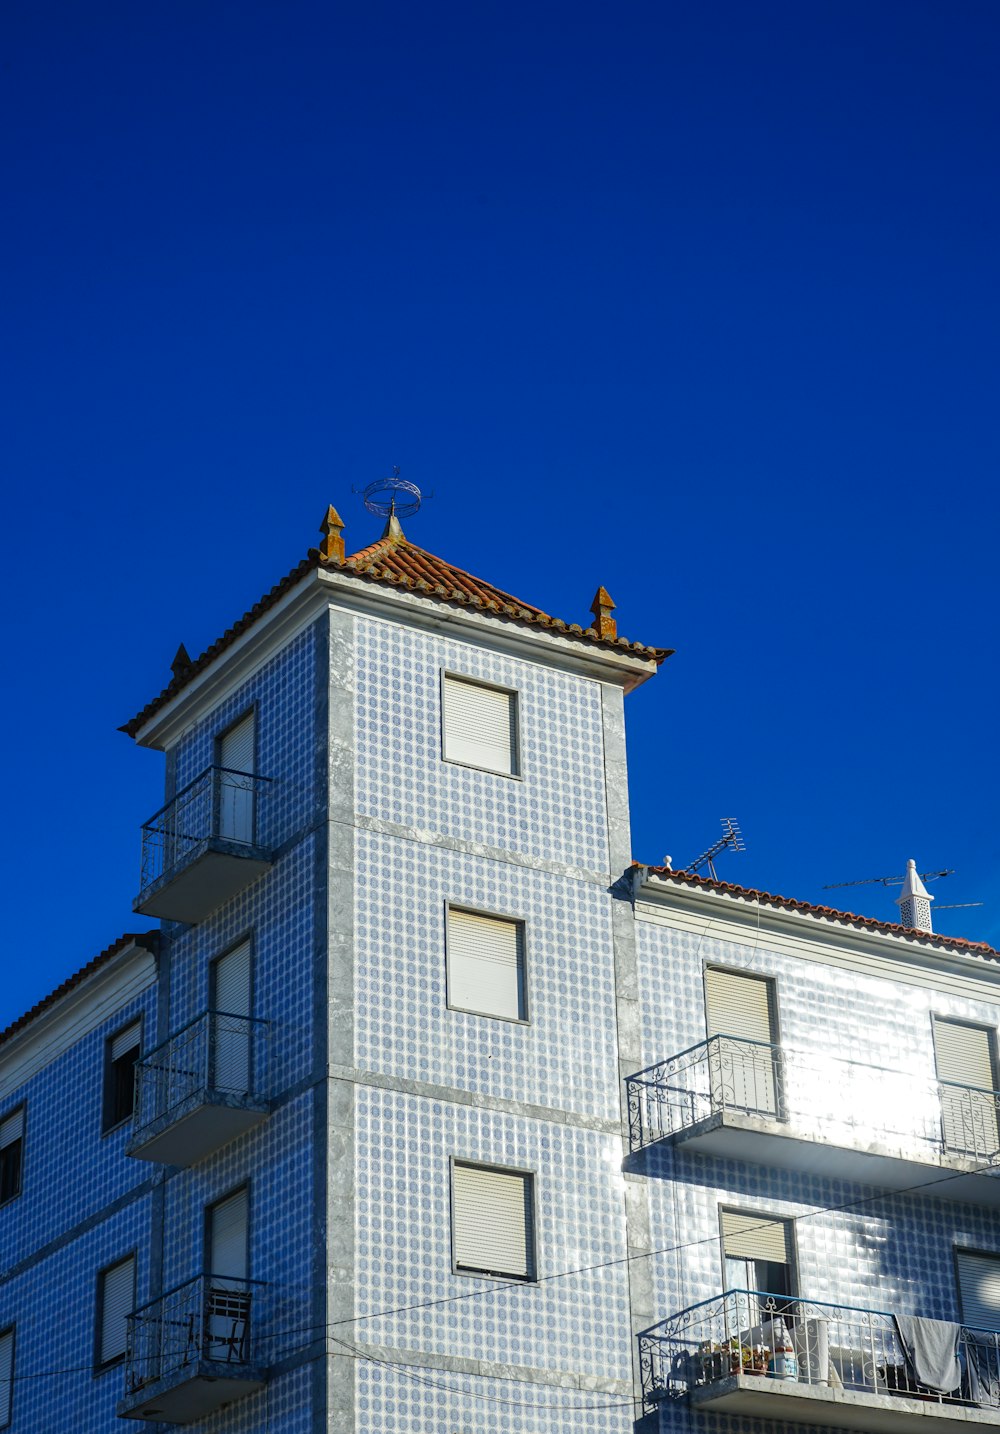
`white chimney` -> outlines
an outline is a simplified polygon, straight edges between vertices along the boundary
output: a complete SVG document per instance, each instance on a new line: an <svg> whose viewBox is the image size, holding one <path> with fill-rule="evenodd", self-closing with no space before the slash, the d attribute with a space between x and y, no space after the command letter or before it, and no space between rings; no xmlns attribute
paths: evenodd
<svg viewBox="0 0 1000 1434"><path fill-rule="evenodd" d="M916 861L909 859L900 897L896 899L900 910L900 922L903 926L928 933L932 933L931 902L935 899L927 891L916 869Z"/></svg>

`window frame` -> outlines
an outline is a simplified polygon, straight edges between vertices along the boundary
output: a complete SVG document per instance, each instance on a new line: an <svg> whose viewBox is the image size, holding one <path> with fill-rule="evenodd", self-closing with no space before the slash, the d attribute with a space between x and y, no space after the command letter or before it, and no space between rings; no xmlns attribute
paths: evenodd
<svg viewBox="0 0 1000 1434"><path fill-rule="evenodd" d="M136 1247L98 1268L96 1281L93 1378L99 1377L109 1370L123 1363L127 1357L127 1325L126 1329L126 1350L108 1360L102 1360L102 1345L105 1290L105 1279L109 1272L130 1260L132 1264L132 1313L136 1309L138 1278L138 1252Z"/></svg>
<svg viewBox="0 0 1000 1434"><path fill-rule="evenodd" d="M16 1376L17 1344L16 1323L12 1321L0 1328L0 1340L10 1334L11 1340L11 1359L10 1363L11 1375L7 1414L5 1415L0 1407L0 1429L6 1429L12 1426L14 1415L14 1388Z"/></svg>
<svg viewBox="0 0 1000 1434"><path fill-rule="evenodd" d="M131 1122L135 1113L135 1070L143 1055L145 1030L144 1013L138 1015L120 1025L106 1037L104 1043L101 1134L103 1138ZM113 1042L125 1031L135 1024L139 1029L136 1061L133 1064L132 1104L127 1114L116 1119L111 1118L114 1072L116 1061L112 1060L111 1053Z"/></svg>
<svg viewBox="0 0 1000 1434"><path fill-rule="evenodd" d="M445 898L444 905L445 992L447 1010L488 1020L496 1020L515 1025L526 1026L531 1024L531 1004L529 996L529 977L528 922L523 915L479 908ZM511 1017L457 1005L452 1002L451 989L450 914L452 910L470 915L512 923L521 929L523 1016Z"/></svg>
<svg viewBox="0 0 1000 1434"><path fill-rule="evenodd" d="M214 1209L240 1193L246 1193L246 1266L247 1274L244 1278L247 1283L251 1283L252 1257L252 1217L253 1213L252 1190L253 1181L248 1178L239 1182L204 1204L202 1224L202 1263L203 1277L207 1279L212 1277L217 1273L209 1267L209 1259L212 1252L212 1213ZM237 1277L219 1275L220 1279L236 1279Z"/></svg>
<svg viewBox="0 0 1000 1434"><path fill-rule="evenodd" d="M721 1288L726 1290L726 1261L725 1234L723 1216L729 1214L758 1219L762 1222L779 1223L787 1228L789 1237L788 1246L790 1251L789 1274L790 1294L784 1298L792 1300L800 1299L799 1269L800 1263L797 1236L796 1218L763 1209L751 1209L720 1200L717 1207L717 1221L719 1236L719 1254L722 1279Z"/></svg>
<svg viewBox="0 0 1000 1434"><path fill-rule="evenodd" d="M491 1279L515 1282L528 1285L536 1284L540 1281L538 1246L538 1186L537 1171L533 1168L499 1164L452 1154L449 1158L449 1200L451 1271L455 1276L477 1279ZM458 1166L504 1175L518 1176L527 1181L530 1193L531 1224L530 1241L526 1238L526 1247L529 1257L530 1274L525 1275L478 1269L458 1264L455 1249L455 1171Z"/></svg>
<svg viewBox="0 0 1000 1434"><path fill-rule="evenodd" d="M521 736L521 711L522 689L482 679L448 668L441 668L439 680L440 735L440 756L443 763L471 771L477 771L515 781L523 781L523 752ZM503 693L512 699L512 731L513 771L508 771L466 762L447 755L447 725L446 684L448 680L458 681L474 687Z"/></svg>
<svg viewBox="0 0 1000 1434"><path fill-rule="evenodd" d="M16 1142L10 1144L19 1146L17 1188L14 1193L0 1200L0 1209L6 1208L23 1194L25 1182L25 1171L27 1124L27 1100L23 1100L0 1114L0 1125L13 1116L20 1110L22 1114L22 1127L21 1134ZM2 1161L2 1150L0 1150L0 1161ZM7 1145L3 1150L11 1148Z"/></svg>
<svg viewBox="0 0 1000 1434"><path fill-rule="evenodd" d="M1000 1252L962 1244L953 1244L952 1249L952 1261L958 1318L957 1322L964 1328L978 1329L983 1327L973 1325L967 1322L963 1301L959 1259L959 1255L964 1254L990 1260L996 1263L998 1271L1000 1271ZM996 1333L1000 1334L1000 1315L998 1321Z"/></svg>

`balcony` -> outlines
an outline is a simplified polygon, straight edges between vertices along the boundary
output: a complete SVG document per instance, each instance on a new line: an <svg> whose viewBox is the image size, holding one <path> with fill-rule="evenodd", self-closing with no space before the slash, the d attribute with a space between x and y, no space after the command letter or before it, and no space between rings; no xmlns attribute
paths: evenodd
<svg viewBox="0 0 1000 1434"><path fill-rule="evenodd" d="M117 1405L117 1417L177 1424L190 1424L263 1387L266 1373L256 1354L255 1337L265 1285L246 1280L202 1274L129 1314L124 1397Z"/></svg>
<svg viewBox="0 0 1000 1434"><path fill-rule="evenodd" d="M1000 1099L998 1093L861 1062L719 1034L626 1079L632 1160L661 1140L703 1154L802 1171L899 1190L928 1184L934 1197L1000 1206Z"/></svg>
<svg viewBox="0 0 1000 1434"><path fill-rule="evenodd" d="M264 1021L212 1011L206 1012L142 1058L136 1065L136 1093L132 1132L125 1153L135 1158L178 1166L190 1166L268 1118L269 1104L263 1097L268 1026Z"/></svg>
<svg viewBox="0 0 1000 1434"><path fill-rule="evenodd" d="M639 1337L644 1404L648 1410L680 1400L699 1410L838 1429L911 1433L918 1417L936 1434L958 1434L975 1426L1000 1427L1000 1333L963 1327L959 1336L959 1362L954 1389L947 1394L919 1382L905 1353L894 1316L888 1312L733 1289L688 1309Z"/></svg>
<svg viewBox="0 0 1000 1434"><path fill-rule="evenodd" d="M138 914L190 924L198 922L256 880L271 864L270 853L258 844L260 808L274 784L267 778L216 766L205 769L142 827L141 891L132 906Z"/></svg>

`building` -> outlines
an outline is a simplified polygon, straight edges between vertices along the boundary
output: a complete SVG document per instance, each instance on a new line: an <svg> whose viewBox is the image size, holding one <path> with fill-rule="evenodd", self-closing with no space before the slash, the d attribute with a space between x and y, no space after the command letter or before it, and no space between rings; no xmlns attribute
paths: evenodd
<svg viewBox="0 0 1000 1434"><path fill-rule="evenodd" d="M631 862L622 699L669 655L618 637L607 592L598 590L590 628L563 623L409 543L394 516L379 541L347 559L339 516L329 510L321 545L195 662L179 650L170 684L123 729L166 757L165 806L144 824L138 913L161 929L123 937L0 1035L0 1428L40 1434L195 1426L212 1434L575 1434L823 1428L947 1430L1000 1422L1000 1232L996 1231L998 952L931 933L930 903L914 870L895 926ZM962 1384L942 1393L916 1377L947 1361L949 1338L961 1348Z"/></svg>

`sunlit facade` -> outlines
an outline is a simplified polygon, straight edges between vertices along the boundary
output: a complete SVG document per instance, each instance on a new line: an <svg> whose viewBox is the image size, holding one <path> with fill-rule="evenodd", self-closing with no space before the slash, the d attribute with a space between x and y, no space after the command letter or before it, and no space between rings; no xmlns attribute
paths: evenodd
<svg viewBox="0 0 1000 1434"><path fill-rule="evenodd" d="M409 543L392 517L381 540L348 559L333 509L321 545L199 660L178 652L170 685L125 727L133 739L165 756L164 805L143 823L136 913L159 929L121 939L0 1037L0 1427L31 1434L194 1426L214 1434L596 1434L846 1427L913 1429L915 1418L1000 1424L1000 1374L990 1322L1000 1323L994 1050L1000 1007L1000 964L987 948L812 908L631 861L623 701L669 654L620 639L602 587L588 628L560 622ZM921 1382L930 1327L907 1316L953 1327L960 1384L943 1391Z"/></svg>

